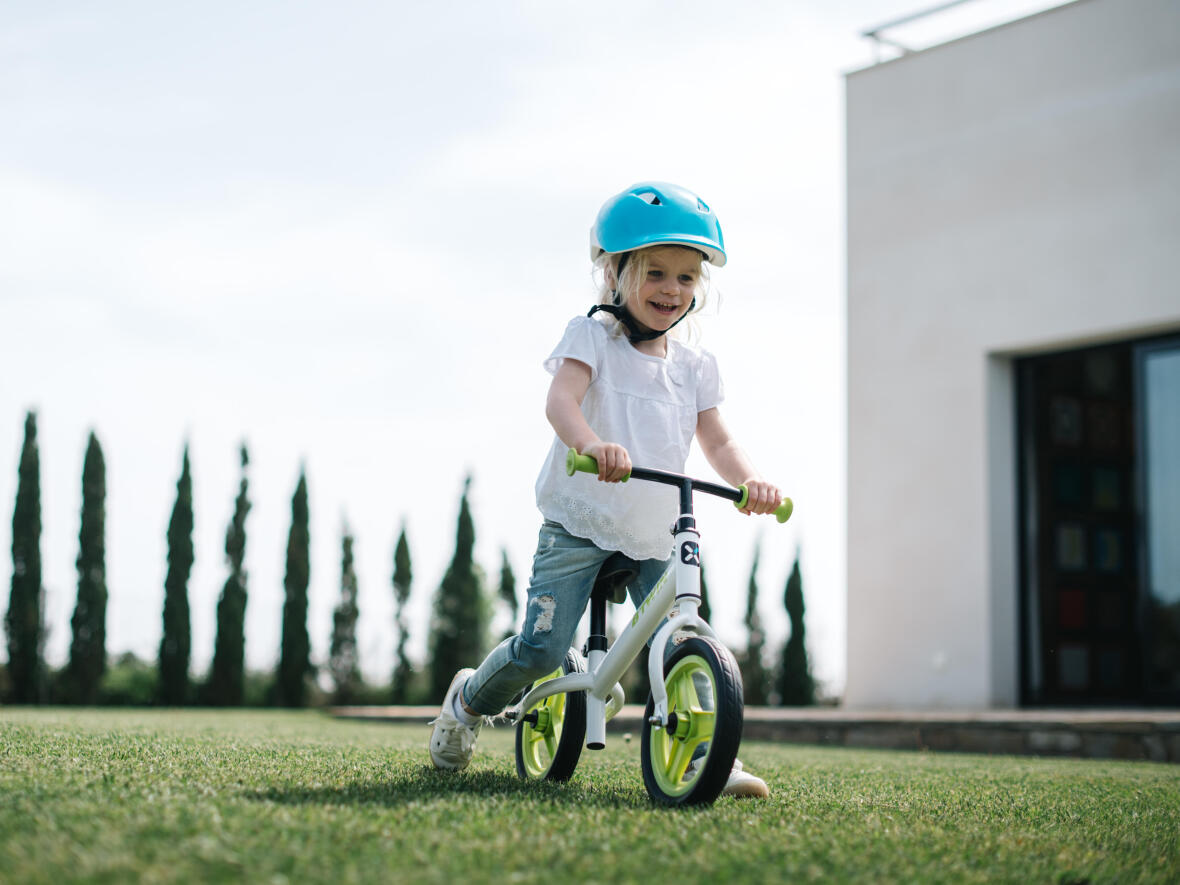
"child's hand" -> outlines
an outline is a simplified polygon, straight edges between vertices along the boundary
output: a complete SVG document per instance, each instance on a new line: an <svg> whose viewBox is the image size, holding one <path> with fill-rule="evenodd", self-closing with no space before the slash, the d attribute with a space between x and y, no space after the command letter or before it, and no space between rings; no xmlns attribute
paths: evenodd
<svg viewBox="0 0 1180 885"><path fill-rule="evenodd" d="M745 507L741 508L741 512L748 514L766 514L774 512L782 501L782 493L775 485L759 479L750 479L743 483L748 490L748 499Z"/></svg>
<svg viewBox="0 0 1180 885"><path fill-rule="evenodd" d="M605 482L619 482L631 472L632 464L628 451L621 445L602 441L598 441L585 447L581 453L593 457L599 465L598 480Z"/></svg>

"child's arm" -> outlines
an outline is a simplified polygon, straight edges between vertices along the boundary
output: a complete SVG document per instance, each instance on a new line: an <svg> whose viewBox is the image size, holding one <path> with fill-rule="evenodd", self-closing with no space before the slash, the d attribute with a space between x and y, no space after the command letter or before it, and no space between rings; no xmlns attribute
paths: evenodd
<svg viewBox="0 0 1180 885"><path fill-rule="evenodd" d="M762 479L759 473L733 437L722 419L718 408L712 408L699 413L696 437L708 461L721 477L733 486L744 485L750 490L747 505L741 512L763 514L773 512L783 498L778 488Z"/></svg>
<svg viewBox="0 0 1180 885"><path fill-rule="evenodd" d="M609 482L618 482L631 471L631 459L623 446L601 440L589 425L580 408L591 380L591 368L578 360L564 358L553 379L546 400L546 416L563 443L583 454L593 456L599 465L598 480Z"/></svg>

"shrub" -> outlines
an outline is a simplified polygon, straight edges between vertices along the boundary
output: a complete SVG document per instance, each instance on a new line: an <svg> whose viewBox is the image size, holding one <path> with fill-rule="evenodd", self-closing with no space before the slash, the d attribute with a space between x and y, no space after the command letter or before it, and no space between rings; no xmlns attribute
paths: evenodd
<svg viewBox="0 0 1180 885"><path fill-rule="evenodd" d="M109 662L100 684L98 698L100 704L114 706L150 706L155 702L158 678L156 665L139 659L131 652L125 652Z"/></svg>

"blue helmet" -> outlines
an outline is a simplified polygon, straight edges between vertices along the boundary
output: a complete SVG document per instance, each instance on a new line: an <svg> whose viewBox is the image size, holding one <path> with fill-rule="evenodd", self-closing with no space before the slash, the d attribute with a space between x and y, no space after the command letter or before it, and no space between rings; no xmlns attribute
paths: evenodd
<svg viewBox="0 0 1180 885"><path fill-rule="evenodd" d="M590 233L590 248L592 261L604 253L619 253L656 245L679 245L692 247L704 253L708 262L721 267L726 261L723 236L716 216L710 208L692 192L677 185L661 182L641 182L609 199L600 210Z"/></svg>

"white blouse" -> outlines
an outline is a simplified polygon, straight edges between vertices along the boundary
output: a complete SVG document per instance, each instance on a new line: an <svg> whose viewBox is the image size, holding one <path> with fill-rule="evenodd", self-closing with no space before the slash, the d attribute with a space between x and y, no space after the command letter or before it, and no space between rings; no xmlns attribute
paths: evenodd
<svg viewBox="0 0 1180 885"><path fill-rule="evenodd" d="M564 359L575 359L590 367L591 381L581 407L588 424L602 440L625 446L635 466L683 473L700 412L720 405L725 395L715 358L709 352L668 337L666 358L642 354L623 336L611 335L603 321L583 316L575 318L543 366L555 375ZM678 494L674 487L634 479L624 483L600 483L592 474L565 475L567 446L556 437L536 483L537 506L546 518L560 523L571 534L591 540L602 550L620 551L637 560L668 558L672 554L670 529L679 514Z"/></svg>

